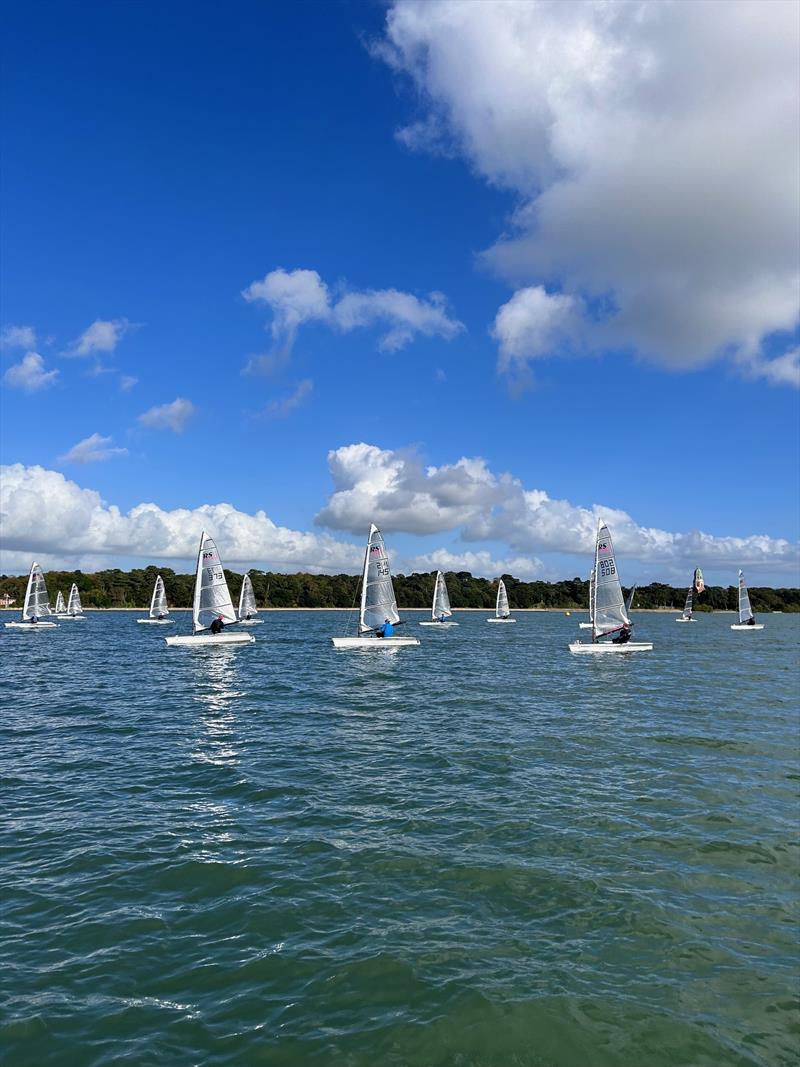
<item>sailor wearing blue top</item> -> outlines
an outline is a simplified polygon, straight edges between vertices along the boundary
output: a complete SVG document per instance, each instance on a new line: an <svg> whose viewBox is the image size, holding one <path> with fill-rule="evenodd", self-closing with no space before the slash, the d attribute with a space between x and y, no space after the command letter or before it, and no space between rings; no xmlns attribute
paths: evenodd
<svg viewBox="0 0 800 1067"><path fill-rule="evenodd" d="M386 618L383 626L379 632L380 636L385 637L392 637L394 634L394 627L390 620Z"/></svg>

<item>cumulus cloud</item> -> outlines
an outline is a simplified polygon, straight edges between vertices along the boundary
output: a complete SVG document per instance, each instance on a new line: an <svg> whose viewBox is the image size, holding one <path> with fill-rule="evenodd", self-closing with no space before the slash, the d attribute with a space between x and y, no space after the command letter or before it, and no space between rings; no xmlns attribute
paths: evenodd
<svg viewBox="0 0 800 1067"><path fill-rule="evenodd" d="M95 433L80 441L65 454L59 457L60 461L68 463L82 464L107 460L116 456L127 455L127 448L119 447L112 447L112 437Z"/></svg>
<svg viewBox="0 0 800 1067"><path fill-rule="evenodd" d="M271 401L266 407L264 413L267 418L282 418L287 416L293 411L304 404L313 391L313 379L302 379L292 392L283 398Z"/></svg>
<svg viewBox="0 0 800 1067"><path fill-rule="evenodd" d="M625 348L674 368L695 368L727 352L742 366L758 357L763 337L795 328L798 320L800 213L798 201L798 21L792 0L685 3L570 3L536 0L477 3L460 0L394 0L387 16L385 37L375 49L392 67L413 79L423 114L400 134L411 148L461 153L487 182L511 190L519 199L509 229L485 255L485 262L529 294L504 305L495 324L502 366L512 370L524 360L558 353L557 334L542 328L541 314L523 315L533 291L550 311L554 292L575 299L571 310L584 326L586 348ZM797 381L778 361L764 376L777 383Z"/></svg>
<svg viewBox="0 0 800 1067"><path fill-rule="evenodd" d="M151 407L145 412L138 416L138 422L147 427L157 429L168 429L176 433L182 433L190 417L198 410L193 403L187 399L178 397L173 402Z"/></svg>
<svg viewBox="0 0 800 1067"><path fill-rule="evenodd" d="M569 345L579 330L577 303L574 297L560 294L548 294L542 286L533 286L518 290L507 303L500 308L497 314L492 332L499 343L500 355L498 366L502 372L527 367L529 360L558 353L559 348Z"/></svg>
<svg viewBox="0 0 800 1067"><path fill-rule="evenodd" d="M464 328L462 324L449 316L444 295L435 291L425 299L394 289L345 291L337 298L333 297L329 288L316 271L302 269L290 271L275 269L263 279L252 283L241 293L248 302L265 303L270 307L273 316L271 328L275 344L285 351L291 350L299 327L305 322L318 321L346 333L355 329L381 325L385 331L379 339L379 348L393 351L406 346L419 334L430 337L439 336L449 340ZM250 372L270 369L274 356L253 358L245 369Z"/></svg>
<svg viewBox="0 0 800 1067"><path fill-rule="evenodd" d="M37 342L36 333L33 327L25 326L7 325L0 334L0 347L5 349L20 348L31 350L35 349Z"/></svg>
<svg viewBox="0 0 800 1067"><path fill-rule="evenodd" d="M745 370L751 377L763 379L774 385L791 385L800 388L800 347L796 347L778 357L771 359L759 355L745 360Z"/></svg>
<svg viewBox="0 0 800 1067"><path fill-rule="evenodd" d="M138 377L127 375L123 375L120 377L119 386L120 390L124 392L129 392L138 382Z"/></svg>
<svg viewBox="0 0 800 1067"><path fill-rule="evenodd" d="M479 577L495 578L507 573L523 580L532 580L543 577L544 565L540 559L521 556L503 559L495 559L487 550L454 553L446 549L437 549L432 552L414 557L403 565L407 572L423 572L431 570L454 571L465 571Z"/></svg>
<svg viewBox="0 0 800 1067"><path fill-rule="evenodd" d="M588 559L593 551L598 519L602 517L612 528L616 547L627 557L662 567L678 563L682 567L701 565L768 567L777 570L796 570L800 557L799 545L760 534L747 537L721 537L698 531L672 532L642 525L624 511L599 504L578 505L551 497L542 489L528 488L508 473L494 474L482 458L462 458L450 465L425 467L414 451L384 450L362 442L331 451L327 457L334 485L334 493L315 520L321 525L361 534L374 521L386 532L399 531L424 535L457 531L463 543L499 542L536 567L540 562L530 557L537 552L569 554Z"/></svg>
<svg viewBox="0 0 800 1067"><path fill-rule="evenodd" d="M3 377L4 382L10 387L20 389L26 392L35 392L54 384L59 374L59 370L46 371L43 358L37 352L28 352L19 363L13 365L7 369Z"/></svg>
<svg viewBox="0 0 800 1067"><path fill-rule="evenodd" d="M300 570L315 573L360 570L363 548L340 542L325 534L301 532L278 526L261 509L254 514L241 512L228 503L206 504L190 509L165 510L152 503L141 503L125 514L115 505L106 503L95 490L83 488L56 471L16 464L0 468L0 569L26 570L34 554L45 558L50 566L74 566L78 560L91 561L93 566L107 566L119 559L191 561L195 557L200 530L204 528L216 538L225 564L247 563L275 570Z"/></svg>
<svg viewBox="0 0 800 1067"><path fill-rule="evenodd" d="M64 354L77 357L96 356L113 353L123 336L132 328L132 324L125 318L111 320L95 320L68 348Z"/></svg>

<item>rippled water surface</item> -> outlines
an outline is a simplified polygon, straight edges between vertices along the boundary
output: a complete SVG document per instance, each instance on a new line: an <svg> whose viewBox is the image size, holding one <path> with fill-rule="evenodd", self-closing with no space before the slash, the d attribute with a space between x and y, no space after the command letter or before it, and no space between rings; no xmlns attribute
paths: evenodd
<svg viewBox="0 0 800 1067"><path fill-rule="evenodd" d="M600 660L569 656L565 643L577 635L576 616L525 614L515 626L486 626L483 614L463 613L460 628L436 633L416 627L422 647L379 653L335 652L326 640L346 623L341 613L268 613L253 646L190 651L165 647L164 632L187 632L190 617L179 613L172 628L137 626L131 613L100 613L37 636L2 630L2 946L0 1042L4 1067L225 1064L468 1067L711 1067L797 1064L798 655L800 616L771 615L762 633L732 633L728 614L703 617L693 626L676 626L672 616L638 614L637 635L655 640L654 653Z"/></svg>

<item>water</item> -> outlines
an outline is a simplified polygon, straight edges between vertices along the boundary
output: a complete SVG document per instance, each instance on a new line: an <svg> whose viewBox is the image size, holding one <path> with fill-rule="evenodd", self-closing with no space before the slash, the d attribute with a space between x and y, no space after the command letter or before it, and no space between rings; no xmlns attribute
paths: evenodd
<svg viewBox="0 0 800 1067"><path fill-rule="evenodd" d="M170 628L137 626L131 613L101 613L38 636L0 631L4 704L0 724L3 780L0 1045L4 1067L228 1064L453 1067L712 1067L797 1064L798 657L800 616L772 615L760 634L730 632L731 615L715 615L678 627L671 616L638 615L637 633L657 642L654 653L594 661L566 653L577 620L554 614L521 615L516 626L486 626L483 614L461 614L461 628L437 634L415 626L423 647L379 654L332 651L326 639L345 625L342 613L268 613L253 646L196 652L165 647L163 634L188 630L185 613Z"/></svg>

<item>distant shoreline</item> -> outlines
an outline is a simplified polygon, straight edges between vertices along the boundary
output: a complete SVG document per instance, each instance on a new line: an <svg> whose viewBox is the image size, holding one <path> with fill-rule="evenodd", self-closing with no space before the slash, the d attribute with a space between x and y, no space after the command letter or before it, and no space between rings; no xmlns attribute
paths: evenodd
<svg viewBox="0 0 800 1067"><path fill-rule="evenodd" d="M356 612L358 608L324 607L267 607L258 609L259 614L274 612ZM575 608L511 608L511 615L530 613L553 613L567 615L588 615L587 609ZM126 612L145 613L149 612L149 604L138 607L120 607L106 608L90 607L84 608L84 614L108 612ZM633 608L631 614L680 614L681 608ZM454 615L470 612L492 615L492 608L460 608L453 609ZM724 614L737 614L736 610L724 609L696 612L697 615ZM430 613L430 606L422 607L405 607L398 609L402 612L421 612ZM171 607L168 614L190 613L192 608ZM0 610L19 615L21 607L0 608ZM772 614L773 612L762 610L758 614ZM778 611L777 613L793 613Z"/></svg>

